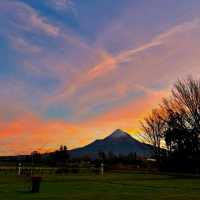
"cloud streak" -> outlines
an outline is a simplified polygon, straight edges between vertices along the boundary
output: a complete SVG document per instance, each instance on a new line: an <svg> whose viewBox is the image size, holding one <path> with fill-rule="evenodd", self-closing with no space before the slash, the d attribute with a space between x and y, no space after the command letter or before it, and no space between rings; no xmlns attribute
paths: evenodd
<svg viewBox="0 0 200 200"><path fill-rule="evenodd" d="M130 66L132 62L134 67L134 59L136 60L148 51L151 54L152 49L160 48L164 48L169 45L172 46L168 48L174 48L174 44L179 36L184 33L190 33L195 30L199 28L199 20L197 19L192 20L192 21L177 25L171 28L171 29L156 36L149 42L138 47L123 52L115 56L109 55L107 52L103 53L104 56L102 57L101 61L93 66L91 66L84 72L84 76L81 74L73 79L71 84L63 89L58 93L55 96L52 101L61 101L70 97L71 96L76 94L76 92L80 91L82 87L93 82L97 80L105 77L112 73L120 69L124 63L128 63ZM148 65L144 60L142 65ZM180 51L177 48L173 50Z"/></svg>
<svg viewBox="0 0 200 200"><path fill-rule="evenodd" d="M12 26L20 29L24 31L29 31L47 34L48 36L55 37L59 36L60 32L59 28L56 26L48 22L46 18L39 15L36 10L35 10L26 4L16 1L10 1L3 0L0 4L1 15L6 16L8 17L6 21L8 22L8 26Z"/></svg>
<svg viewBox="0 0 200 200"><path fill-rule="evenodd" d="M200 47L199 33L200 17L198 12L194 18L187 16L180 19L172 12L169 18L160 18L160 23L155 18L155 12L159 16L160 10L151 9L142 3L139 8L133 3L122 2L119 6L117 1L111 12L118 6L118 10L125 12L119 15L113 14L107 21L90 16L96 16L96 11L107 12L102 3L94 3L92 8L85 4L62 0L58 1L51 0L36 4L29 2L2 0L0 4L0 38L2 42L0 46L0 130L1 150L4 154L26 152L45 146L44 151L56 147L64 142L71 148L86 144L97 138L104 137L116 128L122 128L133 134L138 133L139 125L138 121L143 117L166 96L175 80L189 74L200 74L199 64ZM73 14L69 12L70 6L78 11L79 18L73 21ZM148 17L139 15L145 11L149 13ZM122 8L130 5L131 9ZM134 17L138 17L140 24ZM27 148L22 144L27 143ZM99 27L97 33L97 22Z"/></svg>

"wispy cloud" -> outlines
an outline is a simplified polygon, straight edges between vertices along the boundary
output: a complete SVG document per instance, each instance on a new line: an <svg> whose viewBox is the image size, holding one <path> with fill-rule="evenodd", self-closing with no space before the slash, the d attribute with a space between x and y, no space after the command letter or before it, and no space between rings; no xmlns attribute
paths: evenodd
<svg viewBox="0 0 200 200"><path fill-rule="evenodd" d="M48 0L48 4L49 4L56 9L60 10L67 9L72 9L73 7L73 1L71 0Z"/></svg>
<svg viewBox="0 0 200 200"><path fill-rule="evenodd" d="M25 151L29 152L47 143L47 150L51 145L54 149L58 143L66 143L70 148L85 144L97 138L104 136L116 128L122 128L133 133L138 130L138 122L152 107L160 102L161 98L167 95L172 83L177 79L188 74L199 74L200 41L199 36L200 26L199 14L193 19L186 17L181 21L174 20L174 15L166 19L160 17L151 28L152 23L155 19L155 12L160 12L160 9L148 9L148 17L139 15L145 10L146 4L135 8L133 2L131 9L123 9L124 13L116 14L104 21L101 17L95 18L90 17L96 14L95 9L100 9L101 2L92 4L98 8L87 6L81 1L75 5L75 1L53 0L46 0L39 4L17 0L13 1L1 0L0 5L0 38L2 42L0 46L0 94L1 98L0 107L0 138L2 146L1 150L8 149L4 153ZM76 24L69 20L68 12L76 7L79 12L80 21ZM101 7L101 11L107 12L105 5ZM30 144L24 147L23 143ZM134 8L138 12L133 12Z"/></svg>
<svg viewBox="0 0 200 200"><path fill-rule="evenodd" d="M61 101L70 97L74 95L83 88L90 83L95 82L99 79L107 79L110 74L113 73L123 67L125 72L129 67L122 66L125 64L132 65L131 69L136 65L135 62L146 53L150 52L149 54L154 60L152 53L153 49L160 48L164 49L168 46L172 49L171 53L179 51L178 47L173 47L179 37L183 38L181 34L188 34L186 33L192 34L199 26L199 20L195 18L195 20L174 26L169 30L158 35L153 38L150 42L143 44L138 47L124 51L117 55L113 56L105 52L103 54L101 61L93 66L89 66L88 69L84 72L84 76L80 74L72 80L71 84L63 89L58 93L55 96L52 101ZM149 63L143 60L139 63L144 67L148 67ZM156 60L164 59L166 50L164 50L163 55ZM154 66L155 69L160 66ZM137 73L137 68L134 72Z"/></svg>
<svg viewBox="0 0 200 200"><path fill-rule="evenodd" d="M38 46L39 45L34 44L27 40L19 36L12 35L8 35L9 40L11 44L11 46L12 46L18 51L20 51L26 53L38 54L39 53L42 51L42 47Z"/></svg>
<svg viewBox="0 0 200 200"><path fill-rule="evenodd" d="M2 19L6 20L7 25L8 26L3 29L0 31L4 31L7 29L11 27L16 29L16 32L21 29L23 31L34 32L40 34L45 34L49 36L55 37L59 36L60 32L60 28L55 25L54 25L47 20L44 16L40 16L36 10L24 3L17 1L10 1L2 0L0 3L0 7Z"/></svg>
<svg viewBox="0 0 200 200"><path fill-rule="evenodd" d="M150 94L148 96L121 108L110 110L112 111L107 112L100 116L84 122L85 123L69 123L65 121L61 120L46 120L42 119L38 116L31 113L25 113L12 120L5 122L0 123L0 130L1 134L0 139L0 149L2 153L4 151L4 155L9 155L11 151L13 154L20 154L29 153L34 150L38 150L44 152L57 148L59 144L66 144L70 148L74 148L78 146L83 146L97 138L101 138L103 137L117 127L122 128L126 130L131 131L133 134L137 132L138 124L139 119L143 117L149 109L156 105L160 100L160 99L167 94L164 92L160 92L156 93ZM6 152L4 149L6 148Z"/></svg>

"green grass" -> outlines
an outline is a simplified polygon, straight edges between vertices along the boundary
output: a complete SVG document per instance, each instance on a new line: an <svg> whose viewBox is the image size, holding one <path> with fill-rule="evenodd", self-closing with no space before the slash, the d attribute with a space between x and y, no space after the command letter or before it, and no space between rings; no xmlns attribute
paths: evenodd
<svg viewBox="0 0 200 200"><path fill-rule="evenodd" d="M102 177L99 175L87 174L83 174L60 176L52 176L44 177L41 186L41 192L37 194L33 194L28 191L29 182L23 178L12 176L0 175L0 199L3 200L70 200L135 200L150 200L148 199L156 200L164 200L168 199L177 200L191 200L200 199L200 179L185 177L180 178L176 176L143 174L135 173L109 173Z"/></svg>

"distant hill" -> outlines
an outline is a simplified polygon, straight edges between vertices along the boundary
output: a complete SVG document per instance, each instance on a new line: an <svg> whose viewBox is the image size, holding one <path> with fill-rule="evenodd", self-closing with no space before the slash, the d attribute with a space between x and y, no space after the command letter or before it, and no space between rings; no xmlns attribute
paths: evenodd
<svg viewBox="0 0 200 200"><path fill-rule="evenodd" d="M127 133L119 129L117 129L117 130L107 137L101 140L96 140L93 142L81 148L74 149L70 151L70 156L73 157L79 157L88 156L95 157L99 154L98 153L103 151L103 152L107 153L111 152L116 155L127 155L130 153L135 153L140 156L146 157L150 157L153 153L153 149L151 145L146 144L142 143L135 139Z"/></svg>

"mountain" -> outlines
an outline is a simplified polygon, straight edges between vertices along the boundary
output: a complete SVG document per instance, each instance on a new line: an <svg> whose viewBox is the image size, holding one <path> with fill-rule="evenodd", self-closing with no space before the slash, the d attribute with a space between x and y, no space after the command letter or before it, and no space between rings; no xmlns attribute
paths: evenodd
<svg viewBox="0 0 200 200"><path fill-rule="evenodd" d="M135 139L127 133L119 129L117 129L117 130L107 137L101 140L96 140L93 142L81 148L74 149L70 151L71 157L79 157L86 156L95 157L97 156L99 152L103 152L107 153L111 152L116 155L127 155L130 153L135 153L140 156L149 157L153 154L153 149L151 145L146 144L142 143Z"/></svg>

